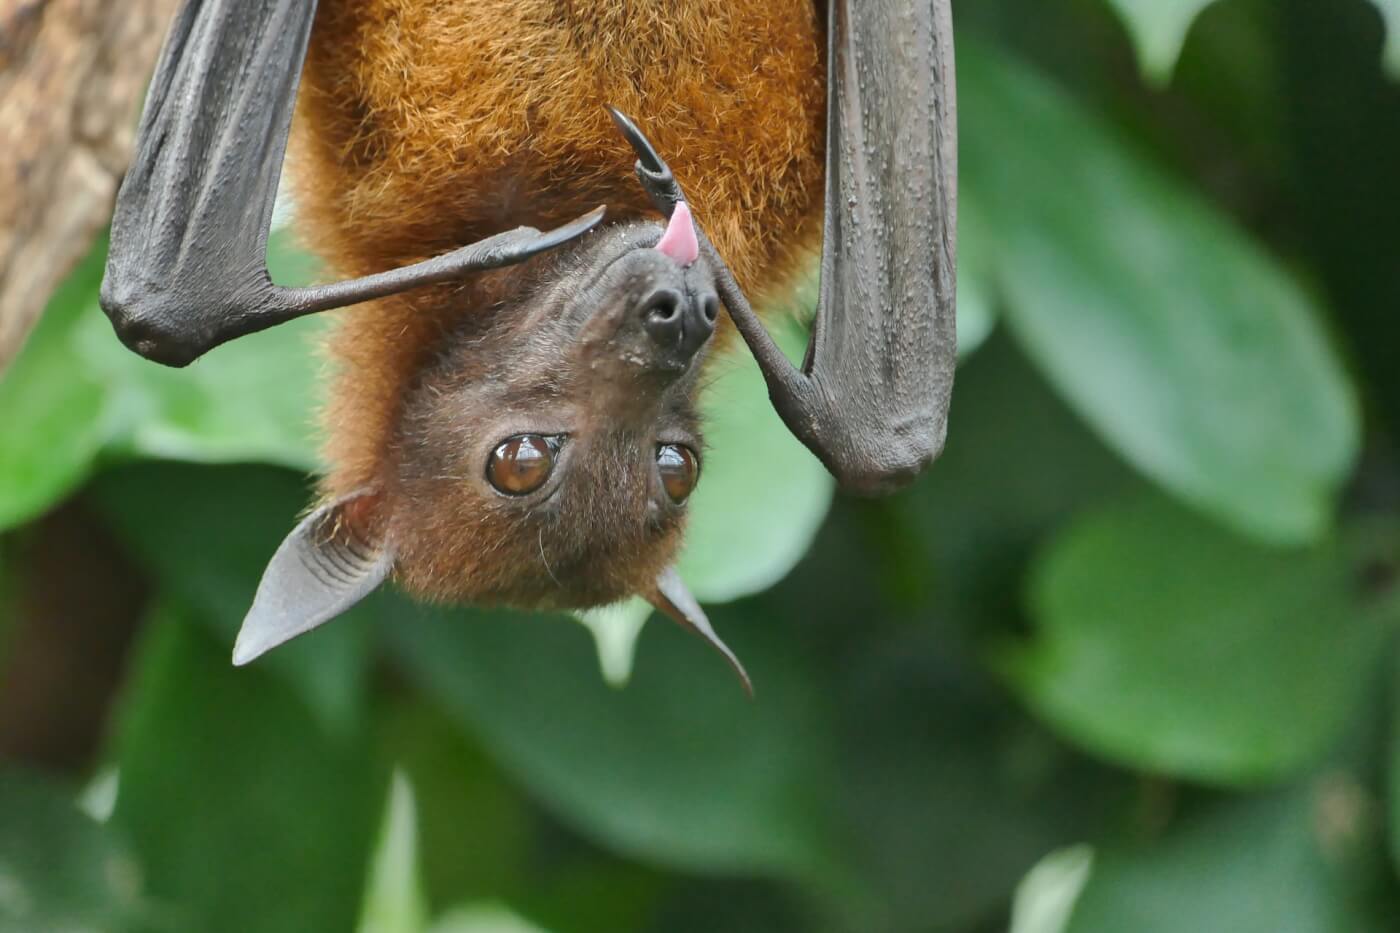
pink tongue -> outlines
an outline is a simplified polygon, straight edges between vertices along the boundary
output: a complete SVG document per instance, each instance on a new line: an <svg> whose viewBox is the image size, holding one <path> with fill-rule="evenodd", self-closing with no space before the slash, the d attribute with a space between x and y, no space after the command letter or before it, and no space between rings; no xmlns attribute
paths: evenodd
<svg viewBox="0 0 1400 933"><path fill-rule="evenodd" d="M684 267L694 264L698 256L699 246L690 210L684 201L677 201L665 233L655 248Z"/></svg>

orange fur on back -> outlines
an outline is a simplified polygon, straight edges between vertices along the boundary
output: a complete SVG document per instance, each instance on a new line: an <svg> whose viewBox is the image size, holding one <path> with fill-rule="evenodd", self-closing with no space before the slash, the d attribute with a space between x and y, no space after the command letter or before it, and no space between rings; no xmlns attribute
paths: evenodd
<svg viewBox="0 0 1400 933"><path fill-rule="evenodd" d="M420 260L524 223L546 229L604 203L610 221L654 214L632 172L633 156L603 110L610 103L634 118L674 169L702 225L746 289L759 296L786 278L819 233L823 182L825 94L823 28L811 0L322 0L305 72L294 151L299 220L311 244L339 276L365 275ZM335 495L376 480L406 390L455 317L478 307L491 276L482 282L436 288L343 311L328 347L337 372L327 413L329 492Z"/></svg>

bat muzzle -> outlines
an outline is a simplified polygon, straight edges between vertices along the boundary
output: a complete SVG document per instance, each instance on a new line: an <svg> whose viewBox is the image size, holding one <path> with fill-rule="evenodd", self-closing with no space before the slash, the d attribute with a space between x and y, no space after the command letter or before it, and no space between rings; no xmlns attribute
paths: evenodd
<svg viewBox="0 0 1400 933"><path fill-rule="evenodd" d="M713 335L719 312L719 299L712 290L697 294L687 294L674 287L664 286L651 291L639 301L638 312L644 329L652 343L663 367L684 369Z"/></svg>
<svg viewBox="0 0 1400 933"><path fill-rule="evenodd" d="M668 233L652 222L632 222L601 230L584 242L575 263L584 283L581 288L572 276L560 276L555 295L540 303L543 318L566 321L578 328L574 344L595 385L601 386L610 380L625 392L649 395L674 383L695 367L714 334L721 307L714 278L705 259L667 241ZM562 314L548 309L563 306Z"/></svg>

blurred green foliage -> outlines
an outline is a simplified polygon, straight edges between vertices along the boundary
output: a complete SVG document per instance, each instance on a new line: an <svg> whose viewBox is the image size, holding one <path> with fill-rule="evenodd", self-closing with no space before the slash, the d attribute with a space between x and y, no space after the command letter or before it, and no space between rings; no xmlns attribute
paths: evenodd
<svg viewBox="0 0 1400 933"><path fill-rule="evenodd" d="M963 357L946 454L923 481L893 500L848 502L770 412L752 362L733 352L706 396L711 446L682 569L759 687L753 703L700 645L632 604L583 620L420 607L389 591L246 670L228 665L229 648L265 562L307 502L315 456L316 320L242 339L183 371L162 370L124 351L95 306L104 244L58 293L23 355L0 381L0 675L18 680L38 588L86 586L80 563L64 575L36 569L53 510L81 515L143 586L146 607L101 744L63 774L0 763L0 933L60 930L423 933L902 931L1052 933L1364 933L1400 923L1400 720L1395 629L1400 612L1400 314L1400 86L1393 0L985 0L958 6L962 136L960 323ZM284 230L270 248L278 281L313 280L317 268ZM115 774L115 805L78 807L78 783ZM0 722L38 718L35 710L3 709Z"/></svg>

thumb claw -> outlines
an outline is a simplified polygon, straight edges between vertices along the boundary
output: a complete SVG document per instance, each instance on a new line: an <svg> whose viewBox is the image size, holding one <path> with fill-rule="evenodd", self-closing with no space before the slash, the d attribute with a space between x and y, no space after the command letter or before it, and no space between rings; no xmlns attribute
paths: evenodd
<svg viewBox="0 0 1400 933"><path fill-rule="evenodd" d="M558 245L568 241L590 230L603 220L607 207L600 205L591 211L567 223L540 235L541 240L548 241L550 245Z"/></svg>

